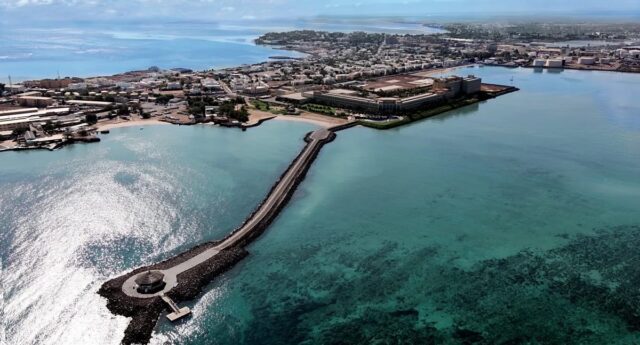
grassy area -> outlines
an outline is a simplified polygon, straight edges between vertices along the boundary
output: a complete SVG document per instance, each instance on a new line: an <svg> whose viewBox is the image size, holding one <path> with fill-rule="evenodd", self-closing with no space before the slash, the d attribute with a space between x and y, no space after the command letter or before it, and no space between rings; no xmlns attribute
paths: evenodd
<svg viewBox="0 0 640 345"><path fill-rule="evenodd" d="M270 108L269 104L263 101L259 100L254 100L250 103L257 109L263 111L269 111L270 109Z"/></svg>
<svg viewBox="0 0 640 345"><path fill-rule="evenodd" d="M286 110L281 108L282 107L273 107L271 106L266 102L259 100L254 100L250 103L258 110L271 113L275 115L287 115L287 111Z"/></svg>
<svg viewBox="0 0 640 345"><path fill-rule="evenodd" d="M328 106L313 103L308 104L303 105L299 108L312 112L317 113L324 115L331 116L336 116L337 112L335 108Z"/></svg>
<svg viewBox="0 0 640 345"><path fill-rule="evenodd" d="M385 122L366 121L362 120L358 121L359 124L366 127L383 130L389 129L407 124L413 121L406 117L403 118L403 119L395 121Z"/></svg>

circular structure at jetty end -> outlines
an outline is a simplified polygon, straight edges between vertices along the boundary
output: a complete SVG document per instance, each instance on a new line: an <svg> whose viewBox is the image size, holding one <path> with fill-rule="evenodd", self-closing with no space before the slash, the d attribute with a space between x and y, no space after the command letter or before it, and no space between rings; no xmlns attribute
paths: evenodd
<svg viewBox="0 0 640 345"><path fill-rule="evenodd" d="M136 290L142 294L152 294L157 292L163 289L166 284L164 280L164 274L160 271L153 271L149 270L139 275L135 278L135 282L137 286Z"/></svg>

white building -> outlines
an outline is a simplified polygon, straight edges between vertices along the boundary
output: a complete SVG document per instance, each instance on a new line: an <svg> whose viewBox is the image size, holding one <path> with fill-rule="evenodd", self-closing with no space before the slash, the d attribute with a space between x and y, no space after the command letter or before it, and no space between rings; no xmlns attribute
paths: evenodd
<svg viewBox="0 0 640 345"><path fill-rule="evenodd" d="M74 91L86 90L87 88L87 84L85 83L72 83L68 85L67 90Z"/></svg>
<svg viewBox="0 0 640 345"><path fill-rule="evenodd" d="M533 62L532 66L535 67L544 67L546 63L546 61L542 59L535 59Z"/></svg>
<svg viewBox="0 0 640 345"><path fill-rule="evenodd" d="M564 64L564 60L562 59L548 59L545 66L548 68L562 68Z"/></svg>
<svg viewBox="0 0 640 345"><path fill-rule="evenodd" d="M166 90L180 90L182 89L182 85L178 82L168 82L166 86Z"/></svg>
<svg viewBox="0 0 640 345"><path fill-rule="evenodd" d="M596 61L596 58L594 57L581 57L578 59L578 63L582 65L594 65Z"/></svg>

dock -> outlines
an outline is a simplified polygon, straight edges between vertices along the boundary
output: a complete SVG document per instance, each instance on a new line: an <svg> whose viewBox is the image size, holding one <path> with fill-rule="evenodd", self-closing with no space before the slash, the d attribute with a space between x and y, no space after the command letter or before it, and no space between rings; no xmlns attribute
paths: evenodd
<svg viewBox="0 0 640 345"><path fill-rule="evenodd" d="M161 295L162 300L170 307L173 312L167 315L167 319L168 319L172 322L174 322L178 320L191 314L191 310L187 307L179 308L177 304L169 297L165 295Z"/></svg>

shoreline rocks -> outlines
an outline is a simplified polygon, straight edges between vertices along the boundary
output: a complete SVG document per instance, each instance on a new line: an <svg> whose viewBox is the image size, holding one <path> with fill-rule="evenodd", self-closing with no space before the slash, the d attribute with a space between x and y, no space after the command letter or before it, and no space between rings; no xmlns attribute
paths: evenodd
<svg viewBox="0 0 640 345"><path fill-rule="evenodd" d="M201 294L203 288L215 278L228 270L249 254L244 248L260 236L268 227L288 203L302 181L324 145L336 139L335 131L351 127L356 124L350 124L334 128L326 139L320 140L308 157L306 162L299 172L292 186L284 196L284 201L269 211L269 215L253 228L251 232L233 247L224 250L203 263L178 275L179 284L165 294L177 303L195 299ZM156 323L163 310L167 309L160 297L143 299L127 296L122 290L123 283L131 276L147 270L163 270L181 263L224 241L224 240L201 244L173 257L158 263L138 268L125 274L112 279L104 283L97 293L107 299L107 308L114 314L133 318L125 331L122 344L148 343ZM280 182L293 166L301 157L312 141L310 132L303 138L307 144L296 157L273 185L265 198L245 220L240 226L226 236L225 239L231 236L250 220L265 202Z"/></svg>

